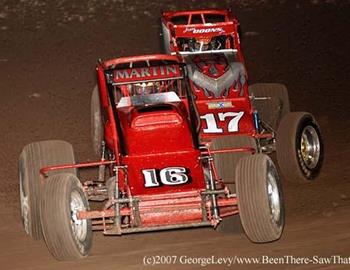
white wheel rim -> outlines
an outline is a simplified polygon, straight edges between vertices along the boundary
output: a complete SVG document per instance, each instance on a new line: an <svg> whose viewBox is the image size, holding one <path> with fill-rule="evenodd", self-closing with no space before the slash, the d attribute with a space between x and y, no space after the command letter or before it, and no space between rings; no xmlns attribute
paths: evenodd
<svg viewBox="0 0 350 270"><path fill-rule="evenodd" d="M301 154L302 159L305 165L310 169L314 169L317 165L319 161L320 155L320 142L318 134L314 127L313 127L309 125L303 129L301 136L300 148Z"/></svg>
<svg viewBox="0 0 350 270"><path fill-rule="evenodd" d="M73 191L71 195L71 200L70 204L71 212L71 222L73 233L77 239L81 242L82 242L86 239L87 235L87 220L85 219L78 219L77 216L77 212L80 211L85 211L86 209L83 199L78 191Z"/></svg>
<svg viewBox="0 0 350 270"><path fill-rule="evenodd" d="M275 167L271 166L268 171L267 176L267 186L269 205L270 209L273 220L277 223L278 223L281 217L281 201L279 189L277 182L276 176L277 176L275 171L274 171L270 169Z"/></svg>
<svg viewBox="0 0 350 270"><path fill-rule="evenodd" d="M28 196L25 196L24 187L23 180L24 182L22 170L19 174L20 190L20 196L21 210L21 214L23 222L24 229L27 234L29 234L29 207Z"/></svg>

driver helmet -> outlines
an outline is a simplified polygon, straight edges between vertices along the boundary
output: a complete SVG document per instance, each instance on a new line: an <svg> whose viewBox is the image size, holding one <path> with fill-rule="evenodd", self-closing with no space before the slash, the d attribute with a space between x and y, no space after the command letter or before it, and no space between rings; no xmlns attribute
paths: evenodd
<svg viewBox="0 0 350 270"><path fill-rule="evenodd" d="M210 44L211 38L205 37L201 38L193 39L192 38L189 42L190 51L194 52L199 51L205 51L210 49Z"/></svg>
<svg viewBox="0 0 350 270"><path fill-rule="evenodd" d="M134 95L146 95L151 94L157 92L158 88L159 88L157 83L155 82L141 82L143 83L138 83L134 84Z"/></svg>

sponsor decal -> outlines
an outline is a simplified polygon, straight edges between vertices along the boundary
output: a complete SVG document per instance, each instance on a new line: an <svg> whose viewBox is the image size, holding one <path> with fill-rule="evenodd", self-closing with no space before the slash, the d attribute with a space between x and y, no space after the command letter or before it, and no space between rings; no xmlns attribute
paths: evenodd
<svg viewBox="0 0 350 270"><path fill-rule="evenodd" d="M229 108L233 108L232 102L228 101L222 101L218 102L211 102L207 103L208 107L208 109L218 109Z"/></svg>
<svg viewBox="0 0 350 270"><path fill-rule="evenodd" d="M137 81L146 80L159 79L163 79L177 77L181 76L180 70L177 65L169 65L165 66L159 66L149 67L115 70L113 72L113 80L115 83L119 83Z"/></svg>
<svg viewBox="0 0 350 270"><path fill-rule="evenodd" d="M216 33L221 34L225 33L225 30L221 27L203 28L197 29L199 28L191 27L186 27L183 33L187 33L189 32L193 34L201 34Z"/></svg>

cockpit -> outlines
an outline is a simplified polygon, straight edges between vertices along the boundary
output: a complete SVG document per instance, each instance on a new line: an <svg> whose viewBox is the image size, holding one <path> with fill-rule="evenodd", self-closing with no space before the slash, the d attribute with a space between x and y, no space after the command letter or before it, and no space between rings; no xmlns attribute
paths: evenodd
<svg viewBox="0 0 350 270"><path fill-rule="evenodd" d="M182 79L175 79L173 80L149 81L116 85L113 86L114 97L117 107L144 105L157 103L171 102L178 101L186 95L185 87Z"/></svg>
<svg viewBox="0 0 350 270"><path fill-rule="evenodd" d="M183 37L177 38L177 43L179 47L181 52L195 52L216 51L230 49L232 46L233 41L231 36L227 36L224 35L220 36L209 37L193 38L185 38Z"/></svg>

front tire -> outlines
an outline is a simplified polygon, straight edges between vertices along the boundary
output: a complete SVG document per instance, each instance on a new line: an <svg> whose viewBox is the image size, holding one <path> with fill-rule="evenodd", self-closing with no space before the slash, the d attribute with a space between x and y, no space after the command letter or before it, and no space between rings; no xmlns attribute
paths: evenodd
<svg viewBox="0 0 350 270"><path fill-rule="evenodd" d="M83 191L83 188L78 178L72 174L58 174L48 178L46 183L41 206L41 219L43 228L43 232L46 244L52 255L58 260L71 260L83 258L87 256L91 248L92 240L92 229L91 220L78 220L76 216L77 211L84 211L89 210L88 201Z"/></svg>
<svg viewBox="0 0 350 270"><path fill-rule="evenodd" d="M285 85L276 83L257 83L255 84L249 85L249 94L257 98L253 102L254 108L258 111L260 119L266 123L275 130L276 130L281 120L286 114L290 112L290 106L289 102L288 91Z"/></svg>
<svg viewBox="0 0 350 270"><path fill-rule="evenodd" d="M42 238L42 230L40 220L40 203L41 193L44 184L41 181L39 170L43 167L64 164L74 164L75 160L72 145L65 141L53 140L51 141L43 141L31 143L25 146L19 157L19 171L20 193L21 213L22 223L26 233L30 235L33 239L37 240ZM62 171L76 174L76 169L67 169Z"/></svg>
<svg viewBox="0 0 350 270"><path fill-rule="evenodd" d="M302 112L293 112L286 115L282 120L277 131L276 144L276 150L278 163L281 170L286 179L292 182L299 183L304 183L314 179L320 172L323 162L324 150L322 138L319 126L314 117L310 113Z"/></svg>
<svg viewBox="0 0 350 270"><path fill-rule="evenodd" d="M261 243L274 241L279 239L282 233L284 226L284 207L282 191L279 177L273 161L266 154L257 154L252 156L241 159L237 165L236 174L236 184L239 213L243 228L247 236L252 242Z"/></svg>
<svg viewBox="0 0 350 270"><path fill-rule="evenodd" d="M102 117L100 101L99 93L97 85L96 85L93 90L91 98L91 137L92 141L93 149L95 153L98 157L101 157L102 149L102 143L104 136L104 131L102 121Z"/></svg>

